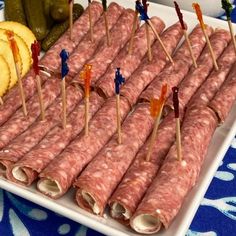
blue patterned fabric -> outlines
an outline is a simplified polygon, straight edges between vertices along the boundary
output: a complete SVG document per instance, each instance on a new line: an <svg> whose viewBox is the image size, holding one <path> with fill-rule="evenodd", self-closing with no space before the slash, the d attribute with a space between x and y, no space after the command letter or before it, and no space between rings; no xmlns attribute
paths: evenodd
<svg viewBox="0 0 236 236"><path fill-rule="evenodd" d="M206 194L200 206L186 235L187 236L232 236L236 235L236 150L236 137L235 137L214 177ZM101 236L103 235L97 232L59 215L40 206L0 189L0 236L56 236L60 235L75 236ZM232 21L236 23L236 7L232 14ZM0 0L0 11L3 7L4 1ZM225 19L223 15L220 19Z"/></svg>

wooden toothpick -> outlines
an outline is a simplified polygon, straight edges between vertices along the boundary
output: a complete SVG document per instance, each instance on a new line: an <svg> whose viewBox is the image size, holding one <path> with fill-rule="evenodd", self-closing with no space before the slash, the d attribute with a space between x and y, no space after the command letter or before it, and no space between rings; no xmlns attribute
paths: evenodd
<svg viewBox="0 0 236 236"><path fill-rule="evenodd" d="M203 33L208 47L210 52L211 57L216 71L218 71L218 65L216 59L215 54L213 50L208 36L206 31L206 27L203 20L202 13L201 9L199 4L195 3L193 3L193 7L195 11L201 27Z"/></svg>

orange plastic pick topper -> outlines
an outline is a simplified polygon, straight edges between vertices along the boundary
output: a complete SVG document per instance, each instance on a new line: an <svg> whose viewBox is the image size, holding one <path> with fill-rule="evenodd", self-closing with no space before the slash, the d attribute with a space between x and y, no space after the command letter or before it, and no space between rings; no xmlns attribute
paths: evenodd
<svg viewBox="0 0 236 236"><path fill-rule="evenodd" d="M203 20L202 13L200 6L198 3L193 3L192 5L194 10L195 10L197 17L199 21L200 25L202 29L206 29L206 27Z"/></svg>
<svg viewBox="0 0 236 236"><path fill-rule="evenodd" d="M6 30L5 34L7 35L8 40L10 44L10 45L12 51L15 63L18 63L20 60L19 49L17 44L14 38L14 32L10 30Z"/></svg>

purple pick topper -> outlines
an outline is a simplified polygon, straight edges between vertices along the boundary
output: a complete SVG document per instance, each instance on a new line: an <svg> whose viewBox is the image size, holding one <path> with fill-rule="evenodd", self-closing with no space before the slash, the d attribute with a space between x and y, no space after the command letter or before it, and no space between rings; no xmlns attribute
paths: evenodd
<svg viewBox="0 0 236 236"><path fill-rule="evenodd" d="M64 78L68 73L69 71L69 68L67 64L67 61L69 57L69 53L64 49L63 49L60 54L61 60L61 75L63 80Z"/></svg>
<svg viewBox="0 0 236 236"><path fill-rule="evenodd" d="M117 68L115 73L115 77L114 81L115 85L115 93L118 94L120 93L120 87L123 83L124 85L125 79L120 72L120 68Z"/></svg>
<svg viewBox="0 0 236 236"><path fill-rule="evenodd" d="M139 12L140 16L140 20L142 20L147 21L149 18L146 11L144 7L140 1L136 1L136 11Z"/></svg>

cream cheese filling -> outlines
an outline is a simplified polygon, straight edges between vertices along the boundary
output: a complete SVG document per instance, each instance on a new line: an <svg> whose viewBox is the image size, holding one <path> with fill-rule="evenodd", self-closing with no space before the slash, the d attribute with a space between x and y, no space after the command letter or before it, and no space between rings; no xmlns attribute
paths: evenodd
<svg viewBox="0 0 236 236"><path fill-rule="evenodd" d="M56 180L46 179L43 180L38 182L38 186L37 186L40 191L53 197L54 197L61 193L62 191L62 190L59 184Z"/></svg>
<svg viewBox="0 0 236 236"><path fill-rule="evenodd" d="M95 214L99 214L100 212L100 210L95 200L91 195L91 194L83 190L82 190L81 194L83 199L87 202L91 209Z"/></svg>
<svg viewBox="0 0 236 236"><path fill-rule="evenodd" d="M156 232L160 227L160 223L161 225L159 218L153 216L148 214L143 214L136 216L133 220L133 221L132 225L135 230L140 233L151 233L149 234Z"/></svg>
<svg viewBox="0 0 236 236"><path fill-rule="evenodd" d="M15 179L22 182L27 182L28 180L28 178L25 172L21 167L17 166L12 169L12 174Z"/></svg>
<svg viewBox="0 0 236 236"><path fill-rule="evenodd" d="M131 215L130 211L124 207L124 206L117 202L116 202L112 204L111 209L111 213L112 217L117 218L124 218L126 220L130 219Z"/></svg>

